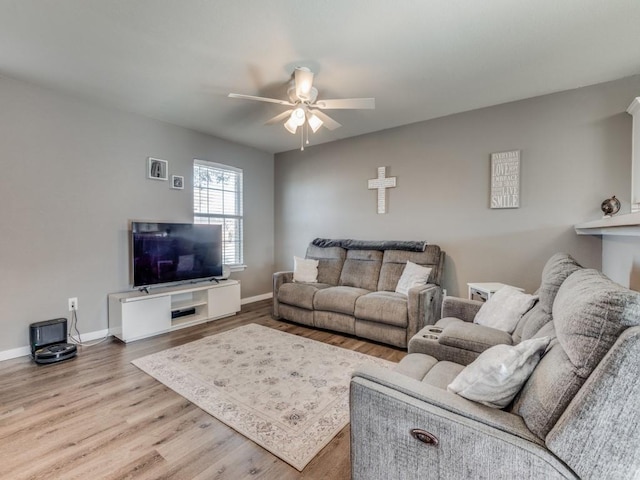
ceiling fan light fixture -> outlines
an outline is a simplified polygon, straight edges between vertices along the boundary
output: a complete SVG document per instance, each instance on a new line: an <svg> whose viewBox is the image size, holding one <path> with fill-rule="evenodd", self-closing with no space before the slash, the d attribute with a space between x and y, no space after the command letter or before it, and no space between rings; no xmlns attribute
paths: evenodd
<svg viewBox="0 0 640 480"><path fill-rule="evenodd" d="M308 122L309 126L313 132L314 133L323 125L323 121L317 116L315 114L311 114L308 119Z"/></svg>
<svg viewBox="0 0 640 480"><path fill-rule="evenodd" d="M309 68L305 67L296 67L294 74L296 93L297 97L302 101L306 101L310 100L314 75Z"/></svg>
<svg viewBox="0 0 640 480"><path fill-rule="evenodd" d="M286 130L292 134L297 134L298 127L302 127L301 132L302 149L304 149L304 138L306 133L308 143L309 128L315 133L323 126L331 131L342 126L322 110L349 109L375 109L375 98L323 99L317 102L318 90L313 85L314 74L308 67L295 67L287 89L289 101L234 93L230 93L228 97L279 104L291 108L268 120L265 124L270 125L282 122L286 119L284 126Z"/></svg>
<svg viewBox="0 0 640 480"><path fill-rule="evenodd" d="M298 107L292 112L290 117L290 121L294 122L296 126L302 126L306 120L306 116L305 111L302 107Z"/></svg>
<svg viewBox="0 0 640 480"><path fill-rule="evenodd" d="M295 134L297 130L298 126L298 124L294 122L292 117L290 117L284 124L285 129L291 133L291 134Z"/></svg>

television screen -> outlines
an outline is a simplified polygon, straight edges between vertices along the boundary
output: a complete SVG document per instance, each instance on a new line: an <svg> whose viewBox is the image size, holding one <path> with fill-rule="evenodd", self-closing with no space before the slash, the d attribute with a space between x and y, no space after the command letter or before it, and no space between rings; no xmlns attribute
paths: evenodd
<svg viewBox="0 0 640 480"><path fill-rule="evenodd" d="M222 275L222 225L164 223L132 222L132 249L133 283L134 287L211 278Z"/></svg>

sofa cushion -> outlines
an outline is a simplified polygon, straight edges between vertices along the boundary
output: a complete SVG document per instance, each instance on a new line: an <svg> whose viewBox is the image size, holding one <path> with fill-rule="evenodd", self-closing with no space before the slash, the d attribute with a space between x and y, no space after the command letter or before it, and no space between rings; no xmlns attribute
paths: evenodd
<svg viewBox="0 0 640 480"><path fill-rule="evenodd" d="M315 293L319 290L331 287L327 284L317 283L284 283L278 291L278 301L282 303L291 305L311 310L313 307L313 300Z"/></svg>
<svg viewBox="0 0 640 480"><path fill-rule="evenodd" d="M440 249L437 245L428 245L424 252L414 252L398 250L387 250L384 252L377 289L379 291L395 291L399 280L405 268L405 266L409 261L422 266L432 268L428 282L439 284L441 277L440 267L442 253Z"/></svg>
<svg viewBox="0 0 640 480"><path fill-rule="evenodd" d="M504 331L510 334L513 332L521 318L534 304L539 297L521 292L519 289L509 286L504 286L497 291L479 310L474 319L474 323Z"/></svg>
<svg viewBox="0 0 640 480"><path fill-rule="evenodd" d="M294 322L313 327L315 326L314 319L314 310L308 310L308 309L286 304L280 304L280 312L283 318Z"/></svg>
<svg viewBox="0 0 640 480"><path fill-rule="evenodd" d="M360 319L355 319L355 334L356 336L373 340L398 347L406 350L408 340L406 328L402 328L388 324Z"/></svg>
<svg viewBox="0 0 640 480"><path fill-rule="evenodd" d="M580 376L586 379L608 351L625 328L640 324L640 294L618 285L596 270L584 269L573 274L565 281L566 287L559 290L553 306L553 316L557 337Z"/></svg>
<svg viewBox="0 0 640 480"><path fill-rule="evenodd" d="M408 322L407 297L401 294L393 292L372 292L357 298L355 306L355 318L378 322L405 328Z"/></svg>
<svg viewBox="0 0 640 480"><path fill-rule="evenodd" d="M634 325L640 325L640 294L618 285L596 270L582 269L576 271L567 278L558 290L552 309L553 323L545 325L535 336L553 326L557 337L548 353L542 360L524 387L519 398L514 404L513 411L521 415L532 432L544 439L581 386L610 348L624 329Z"/></svg>
<svg viewBox="0 0 640 480"><path fill-rule="evenodd" d="M382 262L383 252L374 250L348 250L345 262L341 272L339 284L343 286L347 286L365 289L371 291L376 291Z"/></svg>
<svg viewBox="0 0 640 480"><path fill-rule="evenodd" d="M400 362L393 368L395 372L408 376L416 380L422 381L425 376L433 366L437 364L438 360L431 356L419 353L411 353L402 358Z"/></svg>
<svg viewBox="0 0 640 480"><path fill-rule="evenodd" d="M523 316L522 320L516 329L513 334L515 342L532 338L537 331L544 325L551 320L552 306L558 291L563 282L573 273L582 268L571 256L565 253L557 253L550 257L543 268L540 287L536 292L539 299L532 309Z"/></svg>
<svg viewBox="0 0 640 480"><path fill-rule="evenodd" d="M439 319L434 325L443 329L451 325L462 324L469 324L469 322L465 322L465 321L455 317L446 317Z"/></svg>
<svg viewBox="0 0 640 480"><path fill-rule="evenodd" d="M355 320L352 315L349 315L332 311L314 310L313 312L313 321L315 327L335 331L346 333L352 335L356 335L355 326Z"/></svg>
<svg viewBox="0 0 640 480"><path fill-rule="evenodd" d="M338 285L341 273L346 256L346 250L342 248L336 247L321 248L310 244L307 249L306 258L318 260L318 282L328 284L334 286Z"/></svg>
<svg viewBox="0 0 640 480"><path fill-rule="evenodd" d="M464 365L448 361L441 361L437 363L427 372L422 381L430 385L441 389L446 390L448 385L456 378L465 367Z"/></svg>
<svg viewBox="0 0 640 480"><path fill-rule="evenodd" d="M438 338L438 343L449 346L480 353L498 344L512 345L512 336L506 332L496 329L466 322L450 322L447 326L440 321L435 325L444 327Z"/></svg>
<svg viewBox="0 0 640 480"><path fill-rule="evenodd" d="M541 358L550 342L551 337L543 337L524 341L515 346L497 345L485 351L474 361L462 370L458 376L448 385L447 390L469 399L493 408L504 408L510 403L529 377Z"/></svg>
<svg viewBox="0 0 640 480"><path fill-rule="evenodd" d="M522 317L512 334L513 339L515 343L532 338L539 329L547 323L551 321L551 313L545 313L538 302L527 312Z"/></svg>
<svg viewBox="0 0 640 480"><path fill-rule="evenodd" d="M559 253L554 255L548 260L543 269L540 286L537 293L539 297L539 302L540 306L545 313L551 313L556 296L561 286L568 277L576 271L582 269L581 265L576 262L570 255L563 253Z"/></svg>
<svg viewBox="0 0 640 480"><path fill-rule="evenodd" d="M316 310L330 311L354 316L356 300L361 296L370 293L369 290L354 287L344 286L337 286L318 290L314 296L313 301L313 308Z"/></svg>
<svg viewBox="0 0 640 480"><path fill-rule="evenodd" d="M294 256L294 266L293 281L303 283L316 283L318 274L318 260L312 259L307 259Z"/></svg>

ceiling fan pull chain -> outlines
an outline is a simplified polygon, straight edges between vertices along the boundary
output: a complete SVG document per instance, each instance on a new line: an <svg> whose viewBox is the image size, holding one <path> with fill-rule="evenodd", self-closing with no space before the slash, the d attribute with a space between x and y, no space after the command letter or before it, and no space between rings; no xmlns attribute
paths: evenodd
<svg viewBox="0 0 640 480"><path fill-rule="evenodd" d="M301 131L301 151L304 151L304 128L303 128L299 131Z"/></svg>
<svg viewBox="0 0 640 480"><path fill-rule="evenodd" d="M309 144L309 140L308 136L309 132L309 126L308 122L309 121L305 122L306 139L306 143L307 145Z"/></svg>

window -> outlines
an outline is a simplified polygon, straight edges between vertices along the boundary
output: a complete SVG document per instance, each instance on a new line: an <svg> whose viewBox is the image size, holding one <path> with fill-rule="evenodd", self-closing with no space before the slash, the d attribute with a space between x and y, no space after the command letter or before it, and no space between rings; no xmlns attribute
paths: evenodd
<svg viewBox="0 0 640 480"><path fill-rule="evenodd" d="M203 224L217 224L222 225L223 237L223 263L230 266L239 266L243 264L243 208L242 201L243 171L237 168L215 163L198 160L194 160L194 223Z"/></svg>

